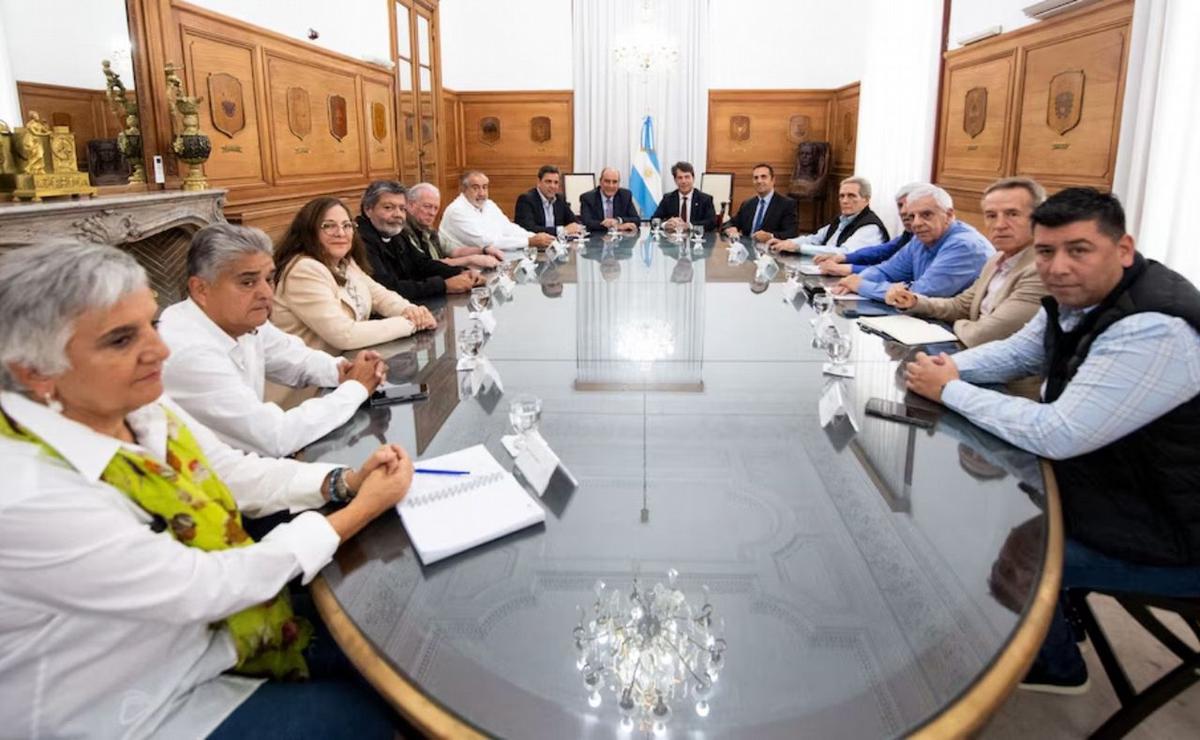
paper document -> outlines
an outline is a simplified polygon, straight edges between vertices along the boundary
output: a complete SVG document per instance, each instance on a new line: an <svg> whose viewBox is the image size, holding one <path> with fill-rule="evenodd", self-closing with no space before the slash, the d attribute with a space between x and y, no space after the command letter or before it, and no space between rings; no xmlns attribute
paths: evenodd
<svg viewBox="0 0 1200 740"><path fill-rule="evenodd" d="M469 476L452 476L415 474L409 493L396 507L421 562L427 565L545 520L544 509L530 497L511 474L502 467L482 444L453 453L420 461L420 467L444 470L468 470Z"/></svg>
<svg viewBox="0 0 1200 740"><path fill-rule="evenodd" d="M853 293L848 293L846 294L831 294L835 301L855 301L870 300L869 298Z"/></svg>
<svg viewBox="0 0 1200 740"><path fill-rule="evenodd" d="M811 263L802 263L796 266L800 274L810 276L816 276L822 274L819 266Z"/></svg>
<svg viewBox="0 0 1200 740"><path fill-rule="evenodd" d="M954 334L943 327L908 315L895 315L859 319L859 325L885 335L905 345L918 345L943 342L953 342L958 340Z"/></svg>

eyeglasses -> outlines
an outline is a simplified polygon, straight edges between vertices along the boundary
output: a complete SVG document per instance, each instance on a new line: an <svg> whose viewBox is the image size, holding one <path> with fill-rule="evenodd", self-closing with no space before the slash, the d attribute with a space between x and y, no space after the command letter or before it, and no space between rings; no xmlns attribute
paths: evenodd
<svg viewBox="0 0 1200 740"><path fill-rule="evenodd" d="M351 221L339 222L327 221L320 224L320 230L326 234L343 233L348 233L353 232L356 228L356 224Z"/></svg>

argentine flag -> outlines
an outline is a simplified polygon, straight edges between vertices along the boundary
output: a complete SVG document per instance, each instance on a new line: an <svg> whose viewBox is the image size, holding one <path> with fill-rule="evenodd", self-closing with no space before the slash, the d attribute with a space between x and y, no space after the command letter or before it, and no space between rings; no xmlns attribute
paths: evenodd
<svg viewBox="0 0 1200 740"><path fill-rule="evenodd" d="M643 219L650 219L662 197L662 179L660 166L654 147L652 117L648 115L643 118L640 149L632 157L630 180L630 191Z"/></svg>

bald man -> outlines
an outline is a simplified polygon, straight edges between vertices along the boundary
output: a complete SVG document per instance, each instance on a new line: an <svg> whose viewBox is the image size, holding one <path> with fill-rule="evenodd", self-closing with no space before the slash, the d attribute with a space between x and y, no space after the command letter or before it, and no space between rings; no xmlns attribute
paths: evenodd
<svg viewBox="0 0 1200 740"><path fill-rule="evenodd" d="M620 187L620 172L614 168L608 167L601 170L599 187L580 195L580 219L589 232L604 231L615 225L620 231L635 232L639 229L640 216L633 202L631 191Z"/></svg>

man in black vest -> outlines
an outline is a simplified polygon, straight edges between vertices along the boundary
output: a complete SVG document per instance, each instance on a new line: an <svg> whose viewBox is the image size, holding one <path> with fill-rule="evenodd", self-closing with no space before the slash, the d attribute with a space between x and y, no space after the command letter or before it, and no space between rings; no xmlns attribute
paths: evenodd
<svg viewBox="0 0 1200 740"><path fill-rule="evenodd" d="M601 232L613 227L625 233L634 233L639 229L640 217L629 189L620 187L620 173L616 168L608 167L601 170L598 187L580 195L580 218L585 228L592 232Z"/></svg>
<svg viewBox="0 0 1200 740"><path fill-rule="evenodd" d="M672 166L671 171L677 186L676 190L664 195L652 217L661 219L663 228L669 231L683 224L702 224L706 232L716 228L718 218L711 196L694 187L695 168L690 163L681 161Z"/></svg>
<svg viewBox="0 0 1200 740"><path fill-rule="evenodd" d="M864 177L852 176L842 181L839 186L839 216L813 234L801 236L793 239L778 238L768 241L768 246L773 250L785 252L799 252L810 255L853 251L861 247L881 244L888 241L889 237L885 226L881 220L869 207L871 192L870 182Z"/></svg>
<svg viewBox="0 0 1200 740"><path fill-rule="evenodd" d="M403 185L394 181L380 180L371 183L364 193L361 203L361 213L356 220L356 230L366 249L375 281L412 301L454 293L462 293L483 282L477 272L442 263L398 237L405 228L408 216L406 190Z"/></svg>
<svg viewBox="0 0 1200 740"><path fill-rule="evenodd" d="M721 230L731 239L749 234L756 242L769 242L774 239L790 239L798 233L797 202L776 192L774 169L769 163L759 163L752 168L752 181L756 195L743 202L734 218Z"/></svg>
<svg viewBox="0 0 1200 740"><path fill-rule="evenodd" d="M520 195L516 201L514 223L528 231L535 233L543 233L555 236L559 226L565 227L567 233L572 235L582 233L582 228L576 221L576 217L560 192L561 178L559 169L552 165L543 165L538 172L538 181L535 187Z"/></svg>
<svg viewBox="0 0 1200 740"><path fill-rule="evenodd" d="M1050 294L1029 324L1012 337L949 356L930 357L920 352L908 367L908 388L960 412L974 423L1017 446L1051 460L1061 499L1066 536L1062 588L1103 588L1178 596L1200 596L1200 411L1200 293L1185 277L1136 253L1133 238L1125 232L1124 213L1116 198L1089 188L1069 188L1051 197L1033 213L1036 265ZM1060 607L1023 687L1059 693L1078 693L1087 688L1087 670ZM994 383L1037 372L1046 377L1041 403L980 388L970 383Z"/></svg>

